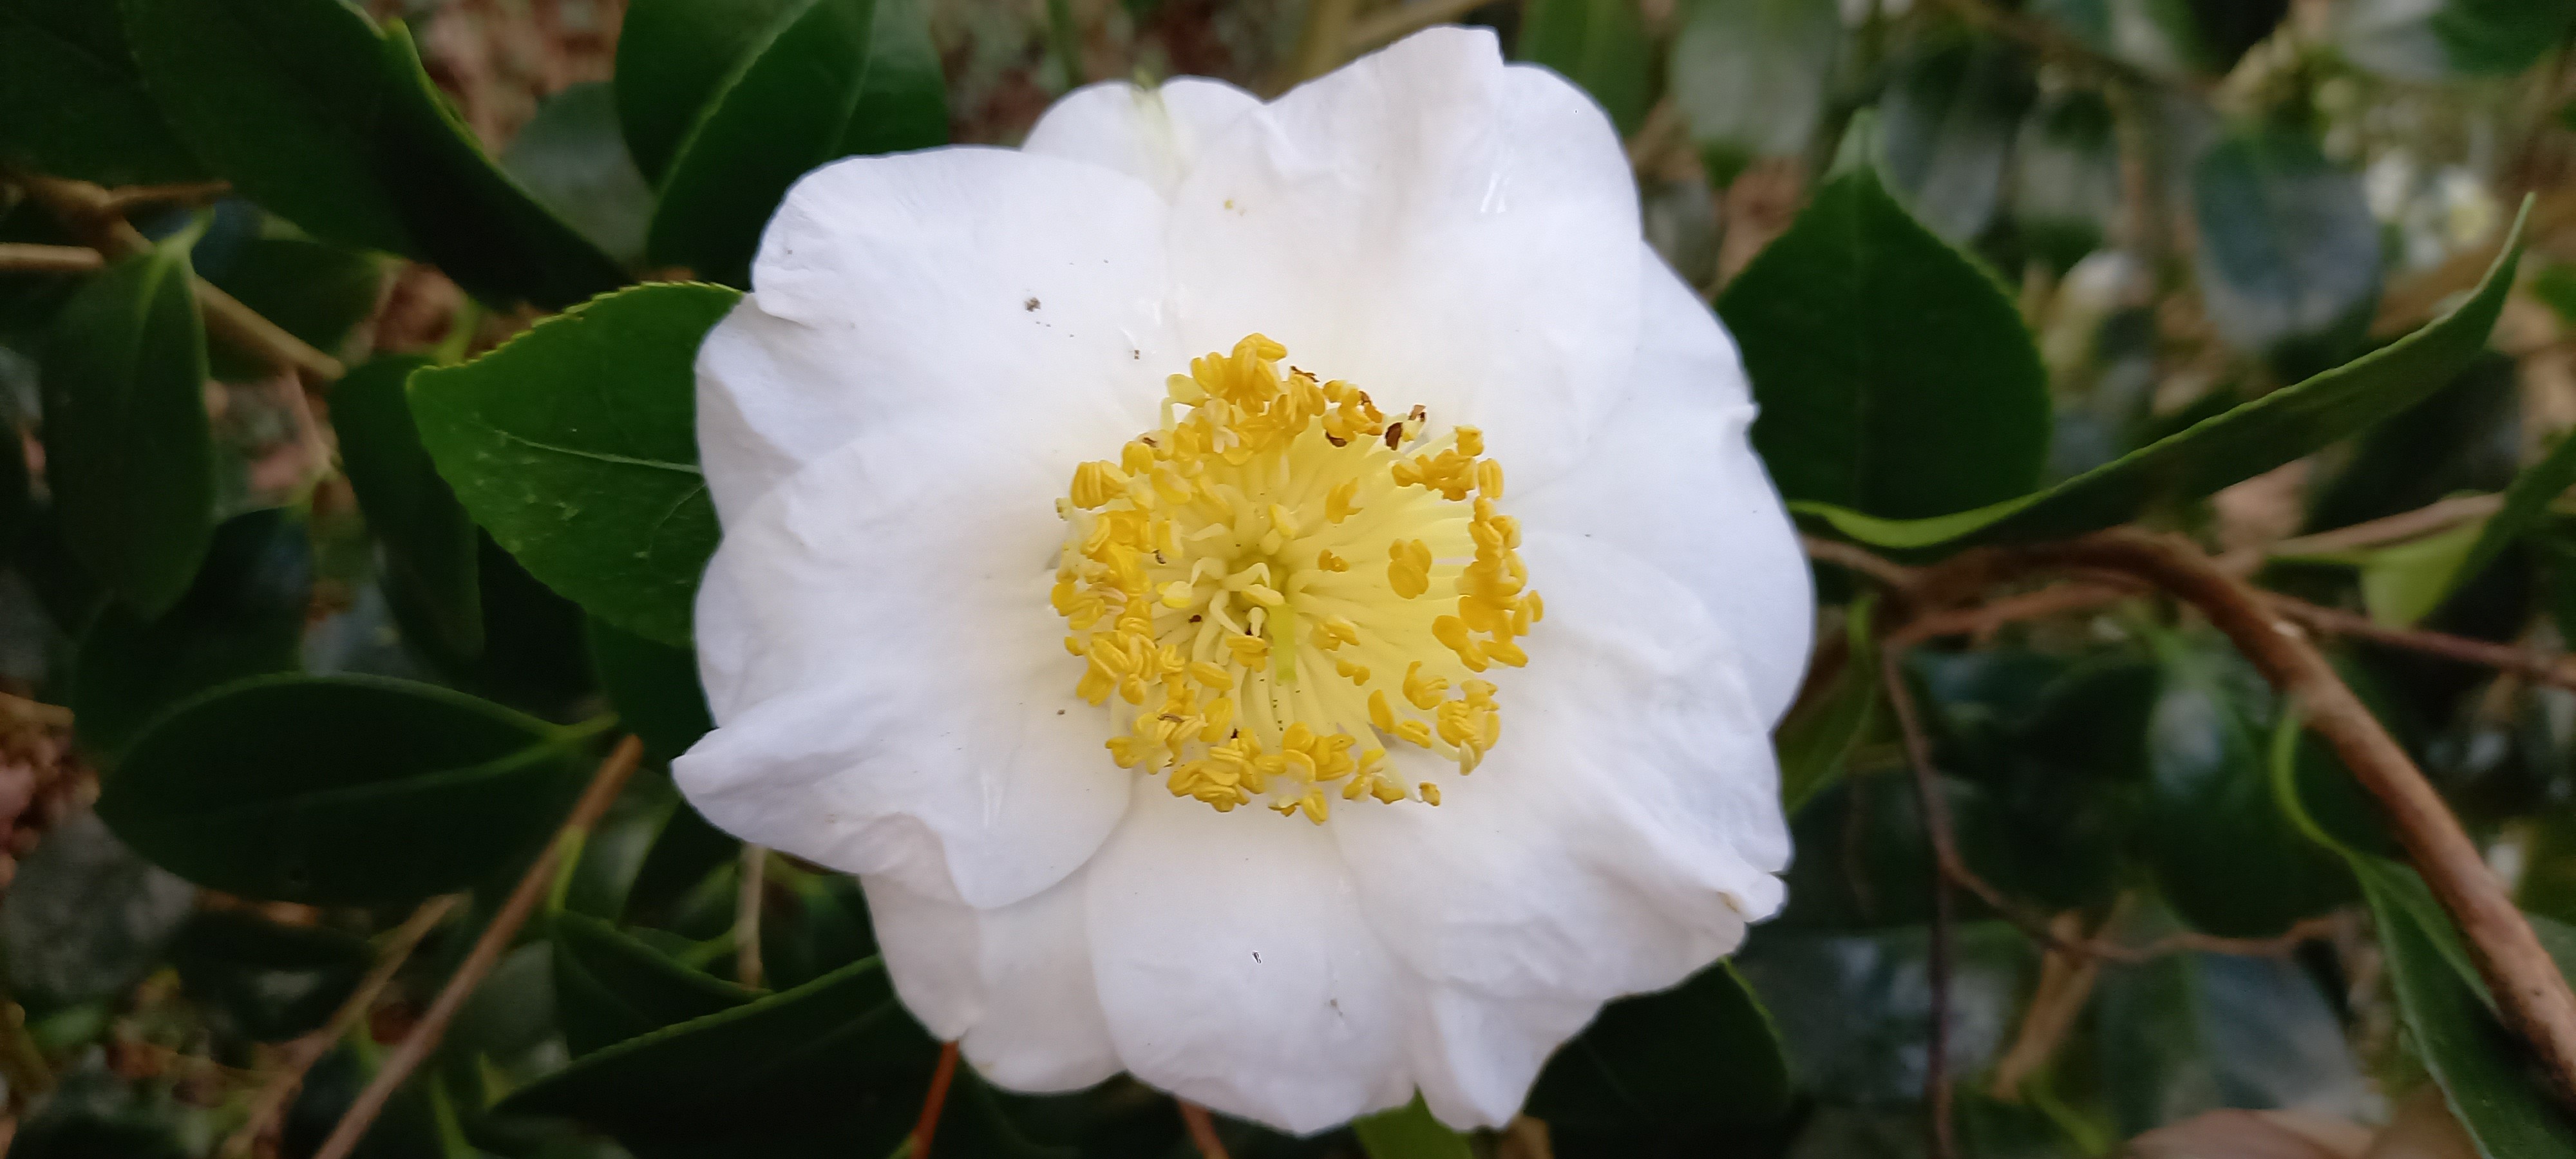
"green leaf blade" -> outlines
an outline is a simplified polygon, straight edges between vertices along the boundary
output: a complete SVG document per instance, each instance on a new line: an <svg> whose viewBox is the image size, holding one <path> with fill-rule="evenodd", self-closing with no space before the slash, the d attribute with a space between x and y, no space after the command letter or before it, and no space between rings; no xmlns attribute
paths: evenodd
<svg viewBox="0 0 2576 1159"><path fill-rule="evenodd" d="M664 179L648 234L647 252L656 264L683 266L706 280L745 287L760 234L791 185L807 172L840 155L839 145L852 130L867 76L875 0L806 0L798 13L749 59L737 79L717 95L677 153Z"/></svg>
<svg viewBox="0 0 2576 1159"><path fill-rule="evenodd" d="M53 322L40 368L48 481L73 556L135 611L148 618L167 610L186 591L214 535L215 455L204 394L209 364L184 239L119 261L76 293Z"/></svg>
<svg viewBox="0 0 2576 1159"><path fill-rule="evenodd" d="M1968 511L1917 519L1880 517L1841 503L1792 498L1792 509L1860 542L1902 553L1936 555L1979 544L2067 537L2126 522L2158 499L2198 498L2320 449L2404 410L2446 384L2483 348L2512 288L2529 209L2527 203L2497 258L2474 292L2445 314L2386 347L2193 425L2054 487Z"/></svg>
<svg viewBox="0 0 2576 1159"><path fill-rule="evenodd" d="M718 536L714 510L696 465L694 352L703 336L740 298L731 289L699 284L653 284L606 296L542 323L465 367L421 369L407 387L423 444L465 509L539 580L613 625L674 647L687 647L693 593Z"/></svg>
<svg viewBox="0 0 2576 1159"><path fill-rule="evenodd" d="M162 866L207 887L250 897L320 904L400 903L466 887L533 849L558 824L581 784L573 739L564 731L489 703L435 687L377 677L260 677L218 688L169 710L132 742L109 780L98 809L120 838Z"/></svg>
<svg viewBox="0 0 2576 1159"><path fill-rule="evenodd" d="M2036 485L2047 447L2050 417L2045 370L2014 304L1990 274L1920 224L1891 198L1874 173L1863 167L1828 183L1794 225L1751 263L1718 300L1718 311L1738 339L1760 408L1752 438L1785 496L1900 519L1946 515L2021 496Z"/></svg>

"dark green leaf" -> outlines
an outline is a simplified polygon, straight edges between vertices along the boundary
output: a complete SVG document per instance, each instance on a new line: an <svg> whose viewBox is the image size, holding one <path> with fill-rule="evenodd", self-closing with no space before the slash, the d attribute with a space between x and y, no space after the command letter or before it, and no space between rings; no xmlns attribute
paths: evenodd
<svg viewBox="0 0 2576 1159"><path fill-rule="evenodd" d="M849 1147L839 1154L880 1154L908 1129L935 1046L895 1002L881 963L869 958L801 987L619 1042L589 1054L513 1095L501 1106L503 1113L565 1115L610 1133L640 1155L717 1153L782 1154L795 1147L829 1144Z"/></svg>
<svg viewBox="0 0 2576 1159"><path fill-rule="evenodd" d="M1801 155L1807 151L1822 120L1827 90L1844 30L1835 0L1689 0L1670 57L1672 96L1719 182L1730 181L1743 166L1758 158Z"/></svg>
<svg viewBox="0 0 2576 1159"><path fill-rule="evenodd" d="M795 6L794 0L634 0L627 7L618 41L614 85L619 124L637 168L649 179L659 180L706 109L734 78L743 63L771 38Z"/></svg>
<svg viewBox="0 0 2576 1159"><path fill-rule="evenodd" d="M2398 1007L2416 1053L2442 1089L2453 1112L2475 1140L2484 1159L2559 1159L2576 1155L2576 1125L2536 1081L2526 1062L2528 1050L2501 1027L2468 973L2454 933L2411 868L2358 854L2351 859L2372 911Z"/></svg>
<svg viewBox="0 0 2576 1159"><path fill-rule="evenodd" d="M170 183L201 179L206 171L175 137L136 71L116 5L95 0L6 0L0 3L0 159L58 176L112 185Z"/></svg>
<svg viewBox="0 0 2576 1159"><path fill-rule="evenodd" d="M738 75L713 100L679 147L664 179L649 231L648 252L656 264L681 266L710 281L743 286L760 233L794 180L841 153L841 144L854 130L868 68L874 0L802 0L794 16L753 53Z"/></svg>
<svg viewBox="0 0 2576 1159"><path fill-rule="evenodd" d="M864 894L856 879L847 874L807 872L773 856L768 869L769 888L764 902L761 933L764 970L771 986L785 988L801 985L878 952Z"/></svg>
<svg viewBox="0 0 2576 1159"><path fill-rule="evenodd" d="M393 198L373 168L379 118L390 97L379 34L361 11L341 0L120 0L141 76L162 102L174 128L199 157L243 194L325 240L367 249L416 254L413 238Z"/></svg>
<svg viewBox="0 0 2576 1159"><path fill-rule="evenodd" d="M1905 520L1877 517L1828 501L1797 504L1796 511L1822 519L1844 535L1887 549L1938 553L1980 543L2042 539L2073 535L2128 521L2154 500L2198 498L2296 459L2402 411L2451 380L2481 350L2510 290L2521 250L2522 220L2519 216L2506 245L2475 292L2446 314L2396 342L2341 366L2208 419L2042 492L1943 517Z"/></svg>
<svg viewBox="0 0 2576 1159"><path fill-rule="evenodd" d="M1534 0L1524 11L1516 52L1521 60L1551 68L1581 86L1608 112L1622 136L1637 132L1651 98L1653 44L1634 0Z"/></svg>
<svg viewBox="0 0 2576 1159"><path fill-rule="evenodd" d="M2011 213L2025 243L2062 272L2096 248L2114 225L2123 203L2120 157L2112 107L2100 93L2076 89L2047 97L2022 125L2014 152Z"/></svg>
<svg viewBox="0 0 2576 1159"><path fill-rule="evenodd" d="M196 891L121 843L94 815L83 810L53 827L12 878L8 905L0 907L0 956L12 996L40 1011L113 996L140 978L155 963L194 905Z"/></svg>
<svg viewBox="0 0 2576 1159"><path fill-rule="evenodd" d="M2436 81L2458 77L2503 76L2521 72L2564 41L2571 22L2576 22L2575 0L2355 0L2334 8L2333 40L2349 59L2374 72L2405 80Z"/></svg>
<svg viewBox="0 0 2576 1159"><path fill-rule="evenodd" d="M2036 483L2049 436L2046 371L2010 297L1975 261L1928 232L1888 196L1875 174L1863 167L1828 182L1800 217L1729 285L1717 308L1739 341L1761 410L1753 429L1754 444L1787 498L1849 507L1885 518L1911 518L1969 509L2024 493Z"/></svg>
<svg viewBox="0 0 2576 1159"><path fill-rule="evenodd" d="M561 307L624 281L618 265L545 210L489 161L423 71L409 32L398 25L381 33L361 11L341 0L123 0L146 83L163 96L181 138L243 193L325 241L404 254L434 263L477 296Z"/></svg>
<svg viewBox="0 0 2576 1159"><path fill-rule="evenodd" d="M1998 41L1980 39L1943 45L1902 62L1880 107L1885 165L1889 180L1918 219L1943 237L1965 244L1982 233L1995 214L2014 137L2036 94L2030 65L2016 50Z"/></svg>
<svg viewBox="0 0 2576 1159"><path fill-rule="evenodd" d="M260 237L251 239L220 265L205 260L200 271L209 281L284 330L324 353L339 353L354 328L375 311L384 274L378 259L366 254L301 239ZM237 381L269 376L276 370L255 352L237 350L218 344L211 351L218 376Z"/></svg>
<svg viewBox="0 0 2576 1159"><path fill-rule="evenodd" d="M870 155L946 145L949 141L946 76L931 34L927 0L877 0L869 46L870 58L858 104L840 144L844 155Z"/></svg>
<svg viewBox="0 0 2576 1159"><path fill-rule="evenodd" d="M2294 922L2351 899L2352 885L2335 858L2303 838L2275 801L2271 765L2268 690L2233 651L2160 633L2154 645L2165 679L2147 734L2151 785L2146 819L2147 857L2170 904L2193 927L2219 936L2260 937L2278 935Z"/></svg>
<svg viewBox="0 0 2576 1159"><path fill-rule="evenodd" d="M2358 177L2327 161L2313 137L2288 129L2265 128L2233 133L2210 147L2192 169L2191 185L2198 250L2195 266L2210 321L2224 339L2243 349L2270 357L2292 374L2308 374L2336 364L2362 336L2380 291L2382 260L2378 224L2369 211Z"/></svg>
<svg viewBox="0 0 2576 1159"><path fill-rule="evenodd" d="M288 511L267 508L236 517L219 527L204 563L186 595L164 615L148 619L120 606L107 609L82 637L70 696L79 738L92 752L113 756L158 712L188 697L233 680L296 669L311 598L311 553L304 523Z"/></svg>
<svg viewBox="0 0 2576 1159"><path fill-rule="evenodd" d="M2359 1114L2371 1101L2333 1002L2298 964L2286 959L2190 952L2106 967L2097 986L2098 1057L2114 1123L2122 1135L2130 1135L2218 1108L2303 1108L2325 1113ZM2110 935L2135 945L2172 931L2170 927L2131 920L2118 923Z"/></svg>
<svg viewBox="0 0 2576 1159"><path fill-rule="evenodd" d="M497 301L527 300L548 309L561 309L628 282L624 269L578 232L553 215L490 160L432 83L407 29L398 24L387 29L380 44L390 82L376 171L395 201L422 256L472 294Z"/></svg>
<svg viewBox="0 0 2576 1159"><path fill-rule="evenodd" d="M1558 1050L1541 1074L1530 1096L1527 1112L1554 1125L1599 1128L1765 1121L1786 1111L1791 1093L1788 1066L1777 1027L1732 964L1720 961L1672 990L1618 1000L1605 1008L1588 1029Z"/></svg>
<svg viewBox="0 0 2576 1159"><path fill-rule="evenodd" d="M630 158L618 125L615 96L606 82L573 85L547 99L501 157L502 168L561 219L577 227L592 243L620 262L631 264L642 260L645 229L651 213L652 191Z"/></svg>
<svg viewBox="0 0 2576 1159"><path fill-rule="evenodd" d="M47 474L59 520L74 557L133 609L149 617L167 610L187 589L214 531L215 465L205 398L207 357L184 237L122 260L84 286L56 316L41 366Z"/></svg>
<svg viewBox="0 0 2576 1159"><path fill-rule="evenodd" d="M208 910L193 916L171 947L170 956L189 994L224 1019L235 1032L264 1043L285 1041L318 1030L353 991L374 957L364 939L323 927L278 925L245 910Z"/></svg>
<svg viewBox="0 0 2576 1159"><path fill-rule="evenodd" d="M618 712L623 726L644 738L649 756L665 763L684 752L714 726L698 674L694 651L674 647L628 633L592 616L585 622L590 654L601 684Z"/></svg>
<svg viewBox="0 0 2576 1159"><path fill-rule="evenodd" d="M563 1029L573 1053L579 1057L653 1031L753 1002L760 994L689 968L594 918L568 913L556 917L554 933L555 986Z"/></svg>
<svg viewBox="0 0 2576 1159"><path fill-rule="evenodd" d="M335 384L330 411L343 465L372 532L383 547L383 581L389 601L416 614L404 617L413 630L433 634L435 651L469 657L481 651L483 623L478 581L476 528L421 445L404 386L411 373L431 364L427 358L391 354L358 366Z"/></svg>
<svg viewBox="0 0 2576 1159"><path fill-rule="evenodd" d="M250 897L322 904L409 902L471 885L534 849L560 821L583 780L574 760L585 737L472 698L427 685L362 677L263 677L227 686L173 708L132 743L100 799L100 813L122 838L148 857L199 884Z"/></svg>
<svg viewBox="0 0 2576 1159"><path fill-rule="evenodd" d="M1817 793L1841 781L1852 753L1869 737L1875 727L1881 686L1878 655L1872 630L1874 599L1866 596L1848 612L1848 646L1843 663L1824 691L1803 699L1774 731L1781 776L1781 794L1784 811L1794 817Z"/></svg>
<svg viewBox="0 0 2576 1159"><path fill-rule="evenodd" d="M410 396L423 443L468 512L539 580L613 625L672 646L688 645L692 597L718 536L713 507L696 464L693 357L702 336L740 297L728 288L696 284L656 284L623 291L553 317L467 366L421 370L411 379Z"/></svg>
<svg viewBox="0 0 2576 1159"><path fill-rule="evenodd" d="M1863 934L1822 934L1763 925L1732 960L1779 1030L1798 1089L1835 1104L1883 1104L1916 1100L1923 1090L1930 1016L1925 927L1917 926ZM1952 1074L1980 1074L2006 1045L2039 954L2020 931L2001 921L1961 922L1954 930L1948 1057Z"/></svg>
<svg viewBox="0 0 2576 1159"><path fill-rule="evenodd" d="M1418 1096L1409 1106L1356 1119L1351 1125L1369 1159L1473 1159L1473 1151L1466 1137L1446 1127L1433 1116Z"/></svg>

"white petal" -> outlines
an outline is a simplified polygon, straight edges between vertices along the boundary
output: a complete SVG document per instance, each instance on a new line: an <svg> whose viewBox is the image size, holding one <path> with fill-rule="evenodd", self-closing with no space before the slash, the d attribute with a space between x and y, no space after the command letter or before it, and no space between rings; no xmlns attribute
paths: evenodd
<svg viewBox="0 0 2576 1159"><path fill-rule="evenodd" d="M976 425L950 417L918 417L872 424L853 441L815 461L731 521L699 594L697 628L701 672L719 727L674 764L678 784L707 819L735 834L848 872L895 875L915 891L989 909L1022 899L1059 881L1088 858L1124 811L1130 782L1103 750L1104 722L1070 693L1081 666L1062 651L1063 626L1046 602L1061 525L1050 506L1091 435L1082 422Z"/></svg>
<svg viewBox="0 0 2576 1159"><path fill-rule="evenodd" d="M1409 1099L1414 1085L1401 1057L1406 981L1356 907L1353 884L1324 829L1253 807L1222 814L1149 784L1139 787L1131 815L1087 869L1094 970L1112 1036L1128 1069L1141 1080L1222 1112L1294 1132L1313 1132Z"/></svg>
<svg viewBox="0 0 2576 1159"><path fill-rule="evenodd" d="M1071 92L1051 106L1032 129L1022 146L1024 152L1056 156L1110 168L1145 182L1166 198L1173 195L1207 140L1259 105L1258 98L1228 83L1206 78L1182 77L1149 89L1124 81L1099 82Z"/></svg>
<svg viewBox="0 0 2576 1159"><path fill-rule="evenodd" d="M1727 634L1689 591L1603 540L1533 530L1521 548L1548 612L1527 641L1528 668L1492 673L1503 708L1502 741L1473 775L1464 777L1407 747L1398 755L1409 775L1440 782L1443 804L1338 809L1331 822L1372 927L1405 965L1461 1005L1432 1021L1438 1042L1413 1044L1416 1073L1451 1076L1457 1097L1480 1113L1517 1104L1547 1054L1608 997L1669 987L1741 943L1747 922L1776 910L1789 849L1766 725L1730 664Z"/></svg>
<svg viewBox="0 0 2576 1159"><path fill-rule="evenodd" d="M752 272L754 291L710 335L699 352L698 434L704 466L720 516L728 524L790 473L874 425L930 413L993 413L1044 402L1062 412L1120 415L1120 442L1150 425L1161 377L1184 358L1166 338L1163 199L1141 182L1097 166L1000 150L962 147L837 161L799 180L768 227Z"/></svg>
<svg viewBox="0 0 2576 1159"><path fill-rule="evenodd" d="M1646 294L1640 355L1582 464L1562 478L1508 492L1508 507L1526 526L1573 529L1617 547L1689 588L1723 625L1736 648L1723 660L1741 669L1765 723L1776 722L1795 696L1808 658L1814 622L1812 580L1786 509L1748 441L1754 406L1736 348L1712 311L1651 251L1640 245ZM1543 574L1532 578L1549 595Z"/></svg>
<svg viewBox="0 0 2576 1159"><path fill-rule="evenodd" d="M1573 460L1600 401L1626 373L1637 346L1639 224L1634 182L1615 129L1591 99L1552 71L1503 63L1490 30L1446 28L1424 31L1249 113L1208 144L1173 202L1172 249L1183 338L1193 352L1229 349L1242 335L1259 331L1285 344L1291 364L1359 385L1394 412L1417 402L1430 407L1434 427L1476 423L1516 477L1536 482Z"/></svg>
<svg viewBox="0 0 2576 1159"><path fill-rule="evenodd" d="M1083 880L1078 874L1033 897L998 909L982 911L921 896L884 877L863 879L878 940L899 996L922 1023L941 1039L961 1039L961 1053L985 1078L1015 1091L1046 1092L1079 1089L1103 1080L1119 1071L1090 969Z"/></svg>
<svg viewBox="0 0 2576 1159"><path fill-rule="evenodd" d="M1409 1029L1408 1044L1422 1094L1434 1116L1455 1128L1501 1127L1519 1112L1539 1070L1557 1047L1580 1031L1600 1008L1596 1001L1555 1001L1525 998L1495 999L1456 987L1424 986Z"/></svg>

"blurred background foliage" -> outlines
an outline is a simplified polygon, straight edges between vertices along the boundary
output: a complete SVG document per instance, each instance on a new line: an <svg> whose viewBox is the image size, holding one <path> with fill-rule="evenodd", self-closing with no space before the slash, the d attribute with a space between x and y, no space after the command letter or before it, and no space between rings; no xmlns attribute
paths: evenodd
<svg viewBox="0 0 2576 1159"><path fill-rule="evenodd" d="M1924 562L1972 541L2060 536L2134 520L2188 534L2233 572L2330 610L2333 661L2451 803L2554 953L2576 949L2576 585L2576 205L2576 0L395 0L0 0L0 445L0 1130L14 1156L312 1156L378 1077L388 1098L354 1153L379 1159L883 1155L906 1152L927 1099L944 1155L1202 1155L1172 1101L1122 1079L1077 1095L1023 1098L941 1070L938 1048L891 1000L854 882L716 833L679 800L662 766L709 726L688 646L688 598L717 528L702 493L511 449L535 441L689 465L689 350L735 297L759 228L789 180L832 156L1017 138L1077 81L1206 73L1270 94L1424 24L1464 21L1586 87L1629 140L1651 242L1734 328L1764 407L1755 443L1813 532ZM1787 911L1683 988L1618 1004L1551 1064L1514 1127L1462 1138L1405 1111L1304 1140L1219 1121L1221 1146L1246 1156L2101 1157L2576 1157L2576 1122L2540 1090L2369 801L2223 638L2174 602L2130 593L2032 604L1905 655L1944 807L1927 819L1875 667L1888 568L1821 548L1819 655L1779 741L1798 852ZM1933 838L1943 819L1979 890L1934 907ZM586 329L538 320L631 282L689 278L592 302ZM570 398L593 390L622 409L611 436Z"/></svg>

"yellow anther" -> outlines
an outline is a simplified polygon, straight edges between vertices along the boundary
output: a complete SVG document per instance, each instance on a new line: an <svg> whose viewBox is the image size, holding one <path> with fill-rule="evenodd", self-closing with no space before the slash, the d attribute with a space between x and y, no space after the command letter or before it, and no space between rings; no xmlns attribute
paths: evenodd
<svg viewBox="0 0 2576 1159"><path fill-rule="evenodd" d="M1186 669L1187 674L1201 685L1221 691L1230 690L1234 684L1233 677L1220 666L1204 661L1197 661L1189 664Z"/></svg>
<svg viewBox="0 0 2576 1159"><path fill-rule="evenodd" d="M1077 466L1070 490L1070 498L1077 507L1085 509L1099 508L1122 495L1126 490L1128 479L1116 464L1105 461L1087 461Z"/></svg>
<svg viewBox="0 0 2576 1159"><path fill-rule="evenodd" d="M1326 502L1326 518L1329 523L1338 524L1346 520L1359 509L1354 501L1360 480L1353 478L1336 485L1328 492Z"/></svg>
<svg viewBox="0 0 2576 1159"><path fill-rule="evenodd" d="M1418 789L1422 800L1427 804L1433 806L1439 806L1441 799L1440 788L1434 782L1424 781L1419 784Z"/></svg>
<svg viewBox="0 0 2576 1159"><path fill-rule="evenodd" d="M1435 675L1427 677L1420 674L1424 663L1418 660L1410 663L1402 682L1402 691L1407 700L1419 709L1430 710L1442 703L1449 684L1447 678Z"/></svg>
<svg viewBox="0 0 2576 1159"><path fill-rule="evenodd" d="M1472 674L1529 660L1518 641L1544 614L1520 557L1520 527L1498 509L1504 477L1478 428L1460 427L1437 439L1426 411L1413 406L1394 423L1357 385L1287 366L1280 344L1256 333L1166 379L1157 427L1120 446L1114 458L1077 464L1068 490L1051 504L1067 527L1046 600L1070 629L1063 646L1080 664L1073 691L1089 704L1124 703L1105 748L1114 765L1159 778L1170 792L1225 811L1251 803L1323 824L1332 800L1437 803L1436 786L1395 779L1382 744L1414 744L1472 771L1501 738L1498 689ZM1346 557L1388 543L1385 582ZM1358 516L1367 494L1366 537L1328 530ZM1326 668L1362 695L1308 685ZM1374 687L1371 667L1403 666L1403 680Z"/></svg>

